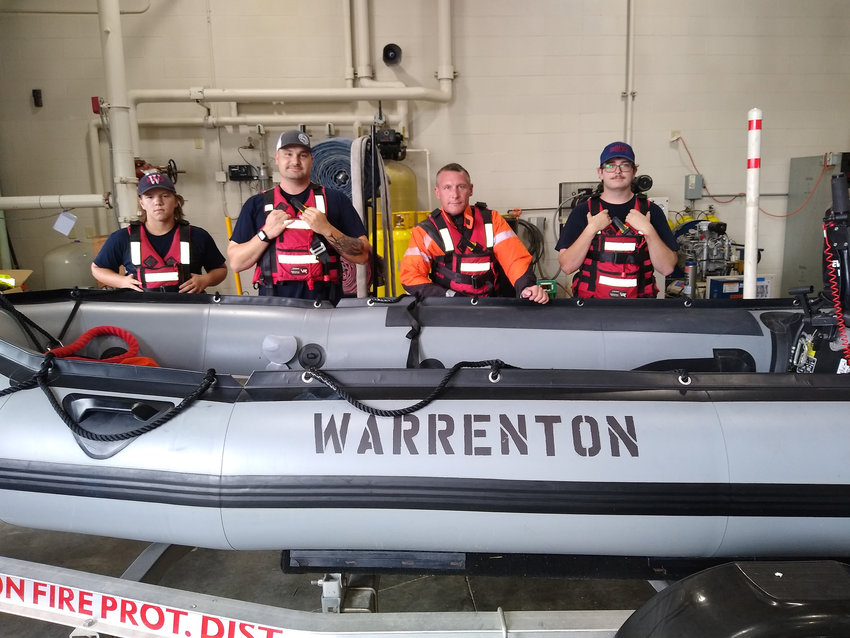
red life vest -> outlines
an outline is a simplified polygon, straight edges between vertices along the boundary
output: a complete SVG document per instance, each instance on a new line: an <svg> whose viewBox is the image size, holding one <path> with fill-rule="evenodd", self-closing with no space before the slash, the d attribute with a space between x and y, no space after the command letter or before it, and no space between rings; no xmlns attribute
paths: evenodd
<svg viewBox="0 0 850 638"><path fill-rule="evenodd" d="M477 203L472 209L472 229L464 227L461 232L452 221L447 221L446 216L441 209L436 209L424 221L419 224L444 252L442 256L431 257L431 280L444 287L471 296L490 296L496 291L496 273L494 265L492 211Z"/></svg>
<svg viewBox="0 0 850 638"><path fill-rule="evenodd" d="M340 282L340 258L337 252L330 247L322 236L315 234L301 218L301 210L296 210L283 195L278 185L277 186L264 192L265 209L266 215L275 209L281 209L288 213L294 220L271 244L261 257L255 270L253 282L269 286L286 281L305 281L311 291L317 282L336 283ZM326 214L326 199L324 187L311 183L308 198L302 208L313 207Z"/></svg>
<svg viewBox="0 0 850 638"><path fill-rule="evenodd" d="M636 232L617 218L613 218L612 223L594 237L580 270L574 276L572 286L574 296L585 298L623 298L656 297L658 292L654 277L654 268L650 259L646 238ZM597 196L588 201L589 210L593 210L594 202L598 203L600 213L603 205ZM635 199L635 210L641 213L641 197Z"/></svg>
<svg viewBox="0 0 850 638"><path fill-rule="evenodd" d="M190 225L184 221L178 221L168 253L163 257L158 254L151 244L143 224L139 222L132 222L128 229L130 236L130 251L131 261L136 269L137 277L145 289L169 291L177 291L182 283L191 278Z"/></svg>

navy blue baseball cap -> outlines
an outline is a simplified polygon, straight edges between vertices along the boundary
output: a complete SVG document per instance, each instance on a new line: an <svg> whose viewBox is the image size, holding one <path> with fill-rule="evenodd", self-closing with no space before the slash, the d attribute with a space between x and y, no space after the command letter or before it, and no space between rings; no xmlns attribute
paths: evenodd
<svg viewBox="0 0 850 638"><path fill-rule="evenodd" d="M139 179L138 186L138 195L140 196L150 190L157 188L161 188L176 193L176 189L172 181L169 176L163 173L154 172L143 175L143 177Z"/></svg>
<svg viewBox="0 0 850 638"><path fill-rule="evenodd" d="M635 162L635 156L632 148L628 143L616 141L609 144L603 149L600 158L600 166L616 158L621 158L629 161L634 164Z"/></svg>

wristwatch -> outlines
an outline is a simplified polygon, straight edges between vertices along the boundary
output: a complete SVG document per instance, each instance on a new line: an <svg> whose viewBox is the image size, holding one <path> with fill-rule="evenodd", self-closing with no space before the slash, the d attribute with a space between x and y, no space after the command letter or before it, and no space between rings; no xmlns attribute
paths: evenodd
<svg viewBox="0 0 850 638"><path fill-rule="evenodd" d="M262 228L257 232L257 236L261 241L265 242L269 242L273 241L271 239Z"/></svg>

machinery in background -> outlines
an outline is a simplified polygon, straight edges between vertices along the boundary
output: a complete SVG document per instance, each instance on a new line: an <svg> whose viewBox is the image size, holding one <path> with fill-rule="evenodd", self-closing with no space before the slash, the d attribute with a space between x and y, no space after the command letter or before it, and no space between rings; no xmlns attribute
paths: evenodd
<svg viewBox="0 0 850 638"><path fill-rule="evenodd" d="M742 297L742 280L733 279L743 274L743 245L734 242L727 233L727 224L718 220L710 210L703 217L695 219L689 215L682 218L672 227L679 246L677 267L667 279L666 295L670 296L685 295L691 297ZM708 286L713 278L727 279L720 290L711 291ZM770 296L769 284L765 284L757 296ZM728 292L731 287L734 291Z"/></svg>
<svg viewBox="0 0 850 638"><path fill-rule="evenodd" d="M695 264L695 273L698 280L704 280L709 276L718 275L722 276L731 274L735 266L733 259L733 243L726 232L727 224L719 221L701 220L689 222L674 230L679 246L679 266L683 267L688 262Z"/></svg>

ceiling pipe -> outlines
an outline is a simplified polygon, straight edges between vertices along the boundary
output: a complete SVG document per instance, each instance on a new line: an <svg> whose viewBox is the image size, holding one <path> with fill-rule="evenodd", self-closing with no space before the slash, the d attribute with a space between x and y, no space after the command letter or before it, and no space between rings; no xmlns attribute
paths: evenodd
<svg viewBox="0 0 850 638"><path fill-rule="evenodd" d="M75 195L46 195L28 196L0 197L0 210L50 209L58 209L67 210L77 208L110 208L109 195L77 194Z"/></svg>
<svg viewBox="0 0 850 638"><path fill-rule="evenodd" d="M96 10L92 9L90 0L4 0L0 5L0 13L37 14L75 14L82 15L97 14ZM121 11L122 14L139 14L146 13L150 8L150 0L124 0L124 7Z"/></svg>
<svg viewBox="0 0 850 638"><path fill-rule="evenodd" d="M130 101L133 106L143 103L228 102L251 103L315 103L319 102L334 103L357 101L398 100L415 100L441 102L448 102L451 98L451 93L443 90L420 87L382 87L373 88L355 87L351 89L339 88L313 89L223 89L196 87L185 89L151 89L133 90L129 92Z"/></svg>

